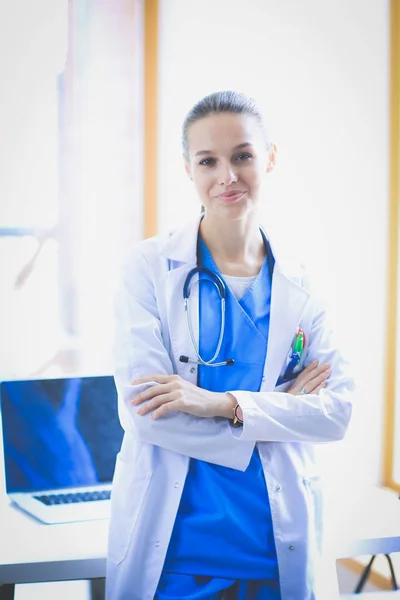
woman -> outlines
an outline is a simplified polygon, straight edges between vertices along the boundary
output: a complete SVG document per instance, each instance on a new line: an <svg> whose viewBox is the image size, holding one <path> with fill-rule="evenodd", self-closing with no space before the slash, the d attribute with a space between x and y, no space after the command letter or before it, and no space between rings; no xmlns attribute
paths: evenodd
<svg viewBox="0 0 400 600"><path fill-rule="evenodd" d="M321 494L313 454L314 443L341 440L352 414L349 393L353 385L325 323L324 313L307 287L303 271L274 253L257 217L263 179L274 166L276 150L267 138L260 113L252 100L235 92L218 92L203 99L189 112L183 127L183 151L186 170L205 210L200 217L174 233L140 242L129 257L117 303L116 366L115 379L119 394L120 417L125 433L114 476L107 576L108 600L311 600L315 598L315 562L319 552L321 525Z"/></svg>

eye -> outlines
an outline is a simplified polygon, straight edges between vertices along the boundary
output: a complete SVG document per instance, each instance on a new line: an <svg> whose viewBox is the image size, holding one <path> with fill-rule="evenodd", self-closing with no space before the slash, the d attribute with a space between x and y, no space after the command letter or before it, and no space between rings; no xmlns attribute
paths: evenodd
<svg viewBox="0 0 400 600"><path fill-rule="evenodd" d="M210 158L206 158L200 161L199 164L203 166L211 166L215 165L215 160L216 159L208 157Z"/></svg>
<svg viewBox="0 0 400 600"><path fill-rule="evenodd" d="M242 153L241 153L237 155L236 154L235 160L240 162L245 161L246 161L252 158L252 155L246 152Z"/></svg>

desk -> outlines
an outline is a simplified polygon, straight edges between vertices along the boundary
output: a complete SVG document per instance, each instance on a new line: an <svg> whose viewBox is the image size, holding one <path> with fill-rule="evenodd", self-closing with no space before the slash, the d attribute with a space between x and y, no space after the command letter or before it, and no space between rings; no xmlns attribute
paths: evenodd
<svg viewBox="0 0 400 600"><path fill-rule="evenodd" d="M340 494L334 489L325 488L325 542L327 549L339 558L355 557L363 555L400 552L400 501L396 493L390 490L376 487L366 487L348 491Z"/></svg>
<svg viewBox="0 0 400 600"><path fill-rule="evenodd" d="M95 582L105 577L105 562L108 528L108 521L95 521L57 525L43 525L10 504L4 496L0 502L0 584L12 584L8 589L3 587L3 598L0 592L0 600L8 600L13 597L13 584L68 580L91 580ZM352 494L351 499L346 495L339 497L336 491L326 491L326 512L325 545L330 556L337 558L353 557L372 554L400 552L400 502L394 493L376 488L369 488ZM93 596L98 600L102 598L102 590L93 585Z"/></svg>
<svg viewBox="0 0 400 600"><path fill-rule="evenodd" d="M374 560L375 555L387 555L391 570L393 568L389 554L400 553L400 502L396 493L390 490L374 487L363 488L355 487L352 491L351 487L343 494L334 493L333 489L326 489L325 524L325 545L327 554L336 559L369 555L373 557L358 582L357 591L361 591L369 576L369 572ZM395 574L392 570L392 580L394 587L396 583Z"/></svg>
<svg viewBox="0 0 400 600"><path fill-rule="evenodd" d="M107 537L108 533L108 520L103 520L55 525L44 525L9 503L7 498L2 497L0 504L0 587L0 600L8 600L13 598L13 584L76 580L92 580L92 597L100 600L104 596L103 583L100 579L105 577Z"/></svg>

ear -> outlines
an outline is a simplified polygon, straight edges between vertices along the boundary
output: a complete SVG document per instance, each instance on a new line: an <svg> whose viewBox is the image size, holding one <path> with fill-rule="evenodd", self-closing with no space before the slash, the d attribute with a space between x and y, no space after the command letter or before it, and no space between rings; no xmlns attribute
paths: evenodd
<svg viewBox="0 0 400 600"><path fill-rule="evenodd" d="M275 144L271 144L269 149L268 158L268 162L266 170L267 172L271 172L275 165L276 159L277 150L277 146Z"/></svg>
<svg viewBox="0 0 400 600"><path fill-rule="evenodd" d="M190 180L194 180L193 179L191 172L190 164L185 156L183 156L184 165L186 173Z"/></svg>

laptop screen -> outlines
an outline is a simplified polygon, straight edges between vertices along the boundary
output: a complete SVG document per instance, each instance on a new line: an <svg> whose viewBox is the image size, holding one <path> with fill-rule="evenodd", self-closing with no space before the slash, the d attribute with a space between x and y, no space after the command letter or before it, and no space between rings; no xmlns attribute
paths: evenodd
<svg viewBox="0 0 400 600"><path fill-rule="evenodd" d="M7 493L32 492L70 487L90 486L100 483L108 483L112 480L116 456L121 446L123 431L119 422L117 410L117 395L113 376L97 376L92 377L31 380L27 381L7 381L1 383L1 413L2 419L5 473Z"/></svg>

